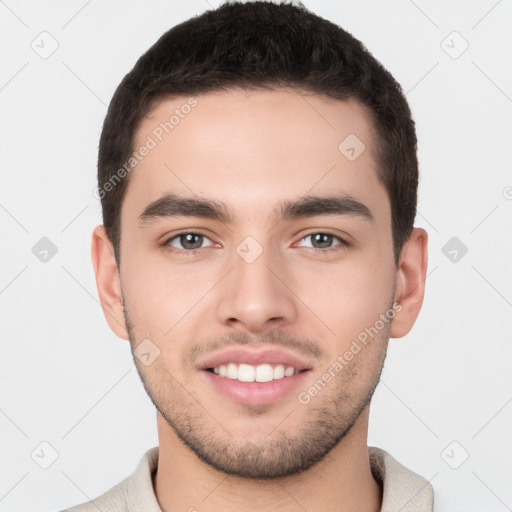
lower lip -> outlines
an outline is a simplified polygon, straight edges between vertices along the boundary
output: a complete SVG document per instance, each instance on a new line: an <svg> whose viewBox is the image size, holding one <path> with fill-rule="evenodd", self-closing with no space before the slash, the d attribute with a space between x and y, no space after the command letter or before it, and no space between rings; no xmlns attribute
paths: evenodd
<svg viewBox="0 0 512 512"><path fill-rule="evenodd" d="M306 370L292 376L267 382L242 382L235 379L226 378L209 371L203 370L202 373L209 382L219 390L237 402L242 404L253 405L262 405L272 403L290 393L302 384L311 370Z"/></svg>

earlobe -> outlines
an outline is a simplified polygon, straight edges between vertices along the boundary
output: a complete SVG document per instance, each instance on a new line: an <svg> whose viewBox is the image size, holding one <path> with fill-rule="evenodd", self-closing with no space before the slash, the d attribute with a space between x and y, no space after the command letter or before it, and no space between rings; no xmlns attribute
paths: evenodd
<svg viewBox="0 0 512 512"><path fill-rule="evenodd" d="M103 225L98 225L94 230L92 234L91 251L91 257L96 279L96 283L101 305L106 319L113 332L122 339L129 339L125 323L124 312L124 305L122 299L122 294L119 274L114 254L114 250Z"/></svg>
<svg viewBox="0 0 512 512"><path fill-rule="evenodd" d="M428 234L423 228L414 228L408 240L404 245L402 251L396 278L395 288L396 292L395 302L399 303L401 308L392 321L390 329L390 337L395 338L399 338L405 336L412 328L418 316L422 306L424 297L426 275L428 260Z"/></svg>

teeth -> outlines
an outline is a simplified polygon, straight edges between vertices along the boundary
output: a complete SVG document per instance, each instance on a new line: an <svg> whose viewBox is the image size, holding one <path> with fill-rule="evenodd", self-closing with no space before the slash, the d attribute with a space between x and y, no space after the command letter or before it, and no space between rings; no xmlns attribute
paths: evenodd
<svg viewBox="0 0 512 512"><path fill-rule="evenodd" d="M268 382L273 380L274 378L274 372L272 366L269 364L263 364L256 367L255 376L255 380L258 382Z"/></svg>
<svg viewBox="0 0 512 512"><path fill-rule="evenodd" d="M274 380L281 379L285 377L289 377L300 372L291 366L284 367L284 365L280 364L273 366L269 364L263 364L256 366L245 364L238 365L234 363L228 363L230 364L220 366L213 368L214 373L220 376L244 382L268 382Z"/></svg>
<svg viewBox="0 0 512 512"><path fill-rule="evenodd" d="M274 371L273 378L276 379L280 379L284 377L285 375L285 369L283 365L278 365L274 367Z"/></svg>
<svg viewBox="0 0 512 512"><path fill-rule="evenodd" d="M287 377L289 377L293 375L294 373L294 368L292 367L287 367L284 372L284 376Z"/></svg>
<svg viewBox="0 0 512 512"><path fill-rule="evenodd" d="M227 366L235 366L235 375L230 378L235 379L244 382L254 382L255 378L255 369L253 366L245 364L240 364L238 368L238 377L236 374L236 365L231 363Z"/></svg>
<svg viewBox="0 0 512 512"><path fill-rule="evenodd" d="M227 364L226 377L232 379L237 379L238 369L237 370L237 365L233 363Z"/></svg>

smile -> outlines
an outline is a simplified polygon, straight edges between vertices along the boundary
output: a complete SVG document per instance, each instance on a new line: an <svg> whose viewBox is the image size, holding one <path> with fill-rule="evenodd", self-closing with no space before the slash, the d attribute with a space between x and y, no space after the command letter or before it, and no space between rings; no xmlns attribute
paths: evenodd
<svg viewBox="0 0 512 512"><path fill-rule="evenodd" d="M292 366L285 366L281 364L274 365L268 364L251 365L247 364L228 363L223 365L218 366L211 369L216 375L243 382L269 382L273 380L277 380L292 376L300 372Z"/></svg>

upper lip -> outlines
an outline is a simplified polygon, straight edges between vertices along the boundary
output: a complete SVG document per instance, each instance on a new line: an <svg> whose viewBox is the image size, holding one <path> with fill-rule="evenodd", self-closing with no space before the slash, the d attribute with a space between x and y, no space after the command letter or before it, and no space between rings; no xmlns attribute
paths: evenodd
<svg viewBox="0 0 512 512"><path fill-rule="evenodd" d="M234 347L213 355L202 361L198 364L199 369L204 370L217 367L221 365L226 365L229 363L254 365L265 364L291 366L300 371L312 369L312 365L306 360L298 356L283 350L275 348L251 349L244 347Z"/></svg>

